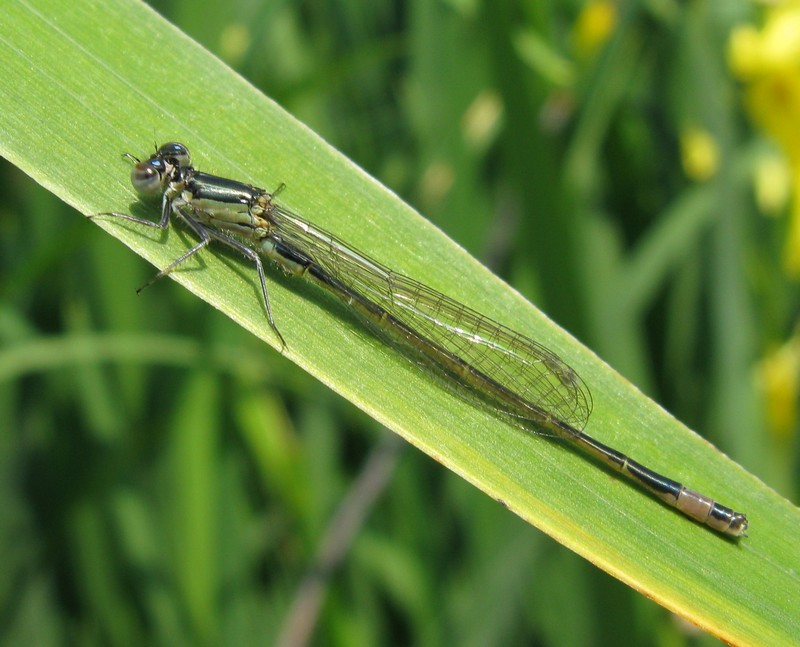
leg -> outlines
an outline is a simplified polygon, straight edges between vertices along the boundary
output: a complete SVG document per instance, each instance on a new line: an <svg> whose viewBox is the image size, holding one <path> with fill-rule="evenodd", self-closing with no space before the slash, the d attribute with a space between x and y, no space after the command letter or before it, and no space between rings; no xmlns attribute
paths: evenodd
<svg viewBox="0 0 800 647"><path fill-rule="evenodd" d="M89 216L92 219L104 216L123 219L137 223L146 226L163 230L168 227L170 214L172 210L172 200L165 194L162 199L162 212L160 221L156 222L147 219L135 217L131 215L118 212L105 212Z"/></svg>
<svg viewBox="0 0 800 647"><path fill-rule="evenodd" d="M207 246L211 240L208 230L199 225L194 221L184 217L185 220L200 239L198 243L159 272L137 290L137 294L157 281L172 272L176 267L195 254ZM158 223L152 223L154 227L159 227Z"/></svg>
<svg viewBox="0 0 800 647"><path fill-rule="evenodd" d="M263 301L265 308L269 324L280 341L282 348L286 347L286 343L275 323L272 315L263 265L260 255L253 249L226 235L211 229L205 229L207 235L221 243L239 252L247 259L253 262L256 266L261 288Z"/></svg>

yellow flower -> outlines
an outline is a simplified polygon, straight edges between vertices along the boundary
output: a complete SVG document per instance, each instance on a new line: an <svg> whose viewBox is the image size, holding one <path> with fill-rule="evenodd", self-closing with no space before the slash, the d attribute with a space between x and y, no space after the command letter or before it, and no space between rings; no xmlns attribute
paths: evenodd
<svg viewBox="0 0 800 647"><path fill-rule="evenodd" d="M800 382L800 329L788 342L767 356L763 358L757 370L758 381L764 395L767 419L773 432L781 439L786 439L791 435L797 422L797 410Z"/></svg>
<svg viewBox="0 0 800 647"><path fill-rule="evenodd" d="M716 141L708 131L698 128L689 128L681 133L680 140L681 144L682 164L687 175L694 180L703 181L712 177L716 172L719 166L719 150Z"/></svg>
<svg viewBox="0 0 800 647"><path fill-rule="evenodd" d="M578 17L573 29L572 38L576 54L580 58L590 58L603 46L613 32L617 22L617 11L616 4L608 0L592 0L586 4Z"/></svg>
<svg viewBox="0 0 800 647"><path fill-rule="evenodd" d="M756 162L755 175L755 199L760 211L767 216L778 216L784 214L791 195L791 171L784 156L779 154L771 153L759 155Z"/></svg>
<svg viewBox="0 0 800 647"><path fill-rule="evenodd" d="M767 11L764 26L760 31L751 26L740 27L733 32L729 44L728 58L731 69L744 83L745 104L754 122L779 143L788 158L792 171L793 200L784 256L784 267L790 276L800 279L800 1L788 0Z"/></svg>

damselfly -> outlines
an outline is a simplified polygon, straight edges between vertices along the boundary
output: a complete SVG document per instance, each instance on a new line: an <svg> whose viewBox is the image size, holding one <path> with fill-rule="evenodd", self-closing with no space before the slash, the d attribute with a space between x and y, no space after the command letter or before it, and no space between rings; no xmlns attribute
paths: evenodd
<svg viewBox="0 0 800 647"><path fill-rule="evenodd" d="M191 165L190 152L182 143L166 143L144 162L128 154L135 164L131 176L133 186L142 197L161 197L161 218L157 222L114 211L98 215L121 218L158 229L168 228L171 214L190 228L200 241L157 274L148 284L166 275L214 240L242 254L256 266L268 322L282 344L286 345L273 319L261 254L292 275L301 276L338 297L381 335L399 346L467 398L490 408L529 431L563 438L639 484L643 488L691 518L732 537L746 536L747 517L659 474L583 433L592 409L591 393L577 373L553 352L529 338L412 279L395 272L276 203L273 194L251 185L198 171Z"/></svg>

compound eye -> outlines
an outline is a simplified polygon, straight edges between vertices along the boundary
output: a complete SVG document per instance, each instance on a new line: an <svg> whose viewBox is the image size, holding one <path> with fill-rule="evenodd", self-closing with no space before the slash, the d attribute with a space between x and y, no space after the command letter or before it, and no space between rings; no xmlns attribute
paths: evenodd
<svg viewBox="0 0 800 647"><path fill-rule="evenodd" d="M167 180L167 165L163 160L157 159L150 159L134 166L131 173L131 181L136 191L143 195L157 195L162 193Z"/></svg>
<svg viewBox="0 0 800 647"><path fill-rule="evenodd" d="M177 142L171 142L163 145L157 150L156 157L157 157L174 162L179 168L187 168L191 163L190 154L186 146Z"/></svg>

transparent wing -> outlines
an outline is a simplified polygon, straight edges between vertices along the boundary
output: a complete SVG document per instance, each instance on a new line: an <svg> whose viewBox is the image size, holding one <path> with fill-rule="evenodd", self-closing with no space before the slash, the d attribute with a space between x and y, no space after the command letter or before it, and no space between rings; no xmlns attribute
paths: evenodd
<svg viewBox="0 0 800 647"><path fill-rule="evenodd" d="M592 400L588 388L576 372L555 354L539 343L412 279L394 272L345 243L330 233L315 226L289 211L273 204L269 214L276 227L275 236L291 247L299 249L325 273L352 291L377 305L403 324L463 361L531 406L523 407L495 400L492 405L511 417L536 420L534 413L566 423L579 430L584 428L592 409Z"/></svg>

